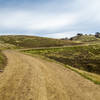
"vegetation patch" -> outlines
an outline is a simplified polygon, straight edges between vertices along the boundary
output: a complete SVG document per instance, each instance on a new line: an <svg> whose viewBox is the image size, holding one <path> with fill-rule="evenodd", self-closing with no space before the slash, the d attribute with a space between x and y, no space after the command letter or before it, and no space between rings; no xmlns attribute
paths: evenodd
<svg viewBox="0 0 100 100"><path fill-rule="evenodd" d="M67 65L69 65L75 68L76 68L90 72L98 74L100 74L100 45L90 45L88 46L74 46L70 47L56 48L40 49L34 50L36 49L27 50L23 51L25 52L33 54L39 54L55 60Z"/></svg>
<svg viewBox="0 0 100 100"><path fill-rule="evenodd" d="M1 50L6 49L16 49L17 47L15 45L2 42L1 40L0 43L0 48Z"/></svg>
<svg viewBox="0 0 100 100"><path fill-rule="evenodd" d="M58 60L51 59L45 56L43 56L34 52L35 53L24 51L24 53L29 55L32 56L36 57L39 58L37 57L44 59L48 61L51 61L52 63L52 61L60 64L66 67L67 68L68 68L75 72L79 74L85 78L93 82L94 83L99 85L100 83L100 75L98 74L93 73L82 70L79 69L68 65L66 65L62 63L57 61ZM23 51L22 50L22 52L23 52Z"/></svg>
<svg viewBox="0 0 100 100"><path fill-rule="evenodd" d="M24 51L30 53L35 54L39 54L55 60L60 62L71 66L82 70L86 70L86 71L95 73L100 74L100 45L91 45L87 46L76 46L72 47L56 48L41 49L33 50L34 49L30 50L29 50Z"/></svg>
<svg viewBox="0 0 100 100"><path fill-rule="evenodd" d="M79 41L84 42L88 43L87 42L91 43L96 42L94 43L99 42L100 42L100 33L98 32L94 35L90 35L92 34L88 35L87 34L83 35L82 33L79 33L75 36L70 38L70 40Z"/></svg>
<svg viewBox="0 0 100 100"><path fill-rule="evenodd" d="M64 40L56 39L48 38L33 36L16 35L12 36L14 35L9 35L7 36L0 36L0 41L5 42L3 43L7 43L17 46L15 47L24 48L29 48L44 47L50 47L61 46L72 45L76 45L81 44L83 43L68 40Z"/></svg>
<svg viewBox="0 0 100 100"><path fill-rule="evenodd" d="M100 75L99 74L91 73L86 71L80 70L76 68L66 65L65 67L66 67L76 72L82 76L96 84L100 85Z"/></svg>
<svg viewBox="0 0 100 100"><path fill-rule="evenodd" d="M0 49L0 73L3 69L4 71L4 66L5 66L7 62L7 58L5 56L1 51Z"/></svg>

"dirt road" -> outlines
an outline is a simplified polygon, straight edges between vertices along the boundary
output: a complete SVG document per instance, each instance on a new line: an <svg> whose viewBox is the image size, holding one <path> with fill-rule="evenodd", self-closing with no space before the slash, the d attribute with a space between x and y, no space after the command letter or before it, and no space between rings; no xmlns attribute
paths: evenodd
<svg viewBox="0 0 100 100"><path fill-rule="evenodd" d="M98 86L94 84L88 80L82 77L76 73L66 68L61 65L57 64L54 62L45 61L45 60L38 58L33 57L19 53L15 51L13 51L7 50L9 51L4 51L4 53L7 57L8 59L8 63L6 67L4 72L1 74L0 75L0 100L100 100L100 86Z"/></svg>

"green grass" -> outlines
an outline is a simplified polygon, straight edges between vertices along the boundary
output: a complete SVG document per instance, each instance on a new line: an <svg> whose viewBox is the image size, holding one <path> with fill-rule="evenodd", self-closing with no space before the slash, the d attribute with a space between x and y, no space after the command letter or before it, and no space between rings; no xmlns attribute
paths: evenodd
<svg viewBox="0 0 100 100"><path fill-rule="evenodd" d="M3 49L1 50L6 49L16 49L17 47L15 45L7 43L5 43L2 41L0 41L0 49Z"/></svg>
<svg viewBox="0 0 100 100"><path fill-rule="evenodd" d="M83 77L89 80L98 85L100 85L100 75L98 74L92 73L78 69L68 65L62 63L55 60L49 58L41 55L39 54L31 53L27 52L23 51L25 52L22 51L21 52L34 57L38 58L38 57L46 60L51 62L55 62L64 66L67 68L68 68L75 72L79 74Z"/></svg>
<svg viewBox="0 0 100 100"><path fill-rule="evenodd" d="M67 64L71 66L79 69L86 70L86 71L100 74L100 66L99 68L100 64L100 45L91 45L87 46L79 46L59 48L52 48L44 49L32 50L34 49L30 50L26 50L25 52L32 53L32 54L36 53L34 54L39 54L47 57L58 61L62 63Z"/></svg>
<svg viewBox="0 0 100 100"><path fill-rule="evenodd" d="M34 55L34 54L38 54L54 60L59 62L65 65L72 66L70 67L69 68L75 71L83 76L88 79L92 81L97 84L100 84L100 45L89 45L87 46L72 46L68 47L56 48L52 48L36 49L24 50L25 53L28 53Z"/></svg>
<svg viewBox="0 0 100 100"><path fill-rule="evenodd" d="M59 46L74 45L80 44L82 43L78 42L67 40L54 39L41 37L34 36L30 36L18 35L10 35L6 36L0 36L0 41L3 41L4 43L8 43L16 46L20 48L27 48L42 47L52 47Z"/></svg>

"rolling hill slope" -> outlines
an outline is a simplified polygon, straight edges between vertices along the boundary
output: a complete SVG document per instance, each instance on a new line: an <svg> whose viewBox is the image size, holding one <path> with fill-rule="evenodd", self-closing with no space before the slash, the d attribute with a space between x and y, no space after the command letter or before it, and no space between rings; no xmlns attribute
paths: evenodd
<svg viewBox="0 0 100 100"><path fill-rule="evenodd" d="M4 55L7 57L7 62L5 69L0 75L0 100L100 100L100 86L96 85L90 81L80 76L80 75L69 69L64 67L63 65L40 58L40 55L34 56L33 57L22 53L15 50L3 50ZM45 47L62 46L72 45L81 44L76 42L67 40L62 40L46 38L37 37L29 36L0 36L1 46L1 48L5 47L4 45L14 46L18 48L24 48ZM61 52L59 52L59 50L63 51L64 55L68 55L68 53L65 53L66 50L60 47L60 48L58 51L57 47L56 47L53 52L53 53L45 49L46 53L46 54L51 53L56 55L57 53L61 54ZM2 56L2 54L0 51L0 55ZM56 52L56 53L54 52L55 50ZM6 61L6 60L3 60L3 61ZM1 60L0 61L2 61L2 58Z"/></svg>
<svg viewBox="0 0 100 100"><path fill-rule="evenodd" d="M69 47L55 48L39 49L34 49L24 50L24 52L32 54L37 54L48 57L49 58L53 59L60 62L64 64L67 64L73 67L83 70L90 72L96 73L100 74L100 45L90 45L86 46L71 46Z"/></svg>
<svg viewBox="0 0 100 100"><path fill-rule="evenodd" d="M74 41L66 40L54 39L41 37L33 36L29 36L19 35L11 36L13 35L9 35L7 36L0 36L0 41L4 41L2 42L7 43L14 45L18 47L30 48L37 47L50 47L59 46L74 45L81 44Z"/></svg>
<svg viewBox="0 0 100 100"><path fill-rule="evenodd" d="M71 38L71 40L75 41L88 42L100 42L100 38L96 38L95 35L83 35L79 36L76 36Z"/></svg>

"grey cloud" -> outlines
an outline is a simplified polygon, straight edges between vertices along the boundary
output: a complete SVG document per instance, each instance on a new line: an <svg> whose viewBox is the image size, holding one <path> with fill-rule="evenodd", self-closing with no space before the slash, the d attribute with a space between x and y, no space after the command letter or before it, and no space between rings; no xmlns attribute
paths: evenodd
<svg viewBox="0 0 100 100"><path fill-rule="evenodd" d="M29 0L29 2L26 0L21 0L18 2L15 1L17 0L14 0L14 2L11 1L10 3L3 3L4 7L3 5L0 9L0 28L1 32L6 32L10 33L13 32L12 34L22 33L23 34L34 34L42 36L47 36L52 37L56 35L60 35L61 33L61 37L64 36L71 36L75 34L75 32L93 32L100 31L99 27L100 25L100 10L99 3L100 5L100 0L36 0ZM40 34L41 33L43 34Z"/></svg>

